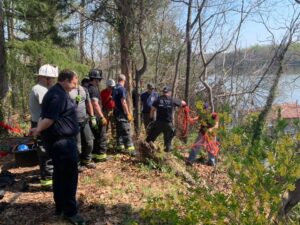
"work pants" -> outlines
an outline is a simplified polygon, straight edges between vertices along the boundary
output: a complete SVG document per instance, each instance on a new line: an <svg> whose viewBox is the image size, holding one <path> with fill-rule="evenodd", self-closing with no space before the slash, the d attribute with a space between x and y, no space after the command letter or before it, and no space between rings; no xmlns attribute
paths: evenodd
<svg viewBox="0 0 300 225"><path fill-rule="evenodd" d="M163 121L155 121L150 125L148 134L146 140L148 142L154 142L158 136L163 132L165 150L166 152L170 152L172 149L172 140L175 135L175 129L171 122Z"/></svg>
<svg viewBox="0 0 300 225"><path fill-rule="evenodd" d="M197 157L197 156L200 152L203 147L204 144L206 144L204 139L203 134L199 133L194 143L194 147L192 148L190 153L188 159L189 162L194 163L196 161ZM214 155L209 152L208 153L208 159L210 164L214 165L216 164L216 160Z"/></svg>
<svg viewBox="0 0 300 225"><path fill-rule="evenodd" d="M106 155L107 149L107 145L106 130L106 126L101 124L101 123L98 119L97 121L97 128L92 128L92 132L94 135L94 145L92 153L95 155Z"/></svg>
<svg viewBox="0 0 300 225"><path fill-rule="evenodd" d="M77 140L77 146L80 158L80 160L82 163L86 163L90 162L92 158L92 154L94 143L94 136L91 129L89 124L88 121L84 121L79 123L80 131L77 136L76 138Z"/></svg>
<svg viewBox="0 0 300 225"><path fill-rule="evenodd" d="M117 149L119 145L120 146L124 146L126 150L127 149L130 147L134 146L131 135L131 127L130 123L127 118L127 117L124 113L116 111L114 111L114 116L116 124L116 133Z"/></svg>
<svg viewBox="0 0 300 225"><path fill-rule="evenodd" d="M70 137L62 138L57 140L53 140L46 143L46 148L53 161L54 170L53 175L53 189L56 212L62 212L66 216L74 216L77 212L76 194L78 181L78 151L76 143L76 137Z"/></svg>

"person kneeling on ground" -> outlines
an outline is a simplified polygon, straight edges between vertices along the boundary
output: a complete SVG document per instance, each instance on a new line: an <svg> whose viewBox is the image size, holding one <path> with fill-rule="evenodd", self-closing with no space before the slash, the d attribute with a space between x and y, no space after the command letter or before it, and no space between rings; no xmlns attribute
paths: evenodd
<svg viewBox="0 0 300 225"><path fill-rule="evenodd" d="M207 149L208 149L207 146L210 139L214 141L215 143L216 137L216 136L213 130L218 128L219 122L219 118L217 113L213 112L214 113L209 114L206 119L201 117L198 119L202 120L199 131L199 133L195 141L193 146L194 146L191 150L190 154L187 160L187 165L192 165L196 160L197 156L199 153L201 148L203 147ZM209 157L207 164L211 166L215 166L216 164L216 160L215 155L211 153L213 152L208 151L208 159ZM204 110L208 110L208 106L206 103L204 106Z"/></svg>

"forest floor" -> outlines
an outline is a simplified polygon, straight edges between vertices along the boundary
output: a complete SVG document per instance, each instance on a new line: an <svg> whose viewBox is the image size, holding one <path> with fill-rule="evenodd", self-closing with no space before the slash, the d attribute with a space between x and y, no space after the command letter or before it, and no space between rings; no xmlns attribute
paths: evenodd
<svg viewBox="0 0 300 225"><path fill-rule="evenodd" d="M77 195L80 213L87 219L88 224L103 225L128 224L133 224L133 221L139 221L141 211L145 208L149 199L156 197L174 196L180 192L184 192L188 193L191 186L178 177L174 174L160 169L154 169L125 155L120 154L112 155L111 160L104 162L98 163L96 169L87 169L79 175L79 181ZM10 168L9 171L15 176L15 180L14 184L6 188L4 197L0 202L0 224L11 225L25 224L27 225L48 224L68 224L60 217L54 215L54 208L53 195L51 190L46 191L41 189L39 182L39 173L38 166L33 167L28 167ZM216 168L210 167L199 163L188 169L202 181L206 185L211 187L216 191L225 192L229 190L230 184L226 171L222 170L220 165ZM0 160L0 167L10 167L13 163L14 159L12 155L8 155Z"/></svg>

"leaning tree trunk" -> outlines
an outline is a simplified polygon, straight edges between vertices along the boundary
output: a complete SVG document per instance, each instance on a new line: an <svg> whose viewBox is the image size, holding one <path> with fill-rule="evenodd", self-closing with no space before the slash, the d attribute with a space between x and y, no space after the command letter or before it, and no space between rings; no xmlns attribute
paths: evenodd
<svg viewBox="0 0 300 225"><path fill-rule="evenodd" d="M278 85L280 79L282 74L282 64L286 53L288 49L292 42L292 39L293 35L289 33L289 37L284 38L278 48L272 60L273 64L272 62L266 70L270 70L272 66L276 66L278 67L276 73L275 72L275 77L265 104L264 108L260 114L255 124L254 125L254 131L252 139L252 145L255 146L259 143L261 139L261 135L263 131L264 124L266 120L267 116L271 109L276 96L276 92Z"/></svg>
<svg viewBox="0 0 300 225"><path fill-rule="evenodd" d="M0 0L0 121L4 120L4 117L5 99L7 95L8 91L8 80L6 68L6 54L5 47L4 28L4 21L3 6L3 2L4 1Z"/></svg>

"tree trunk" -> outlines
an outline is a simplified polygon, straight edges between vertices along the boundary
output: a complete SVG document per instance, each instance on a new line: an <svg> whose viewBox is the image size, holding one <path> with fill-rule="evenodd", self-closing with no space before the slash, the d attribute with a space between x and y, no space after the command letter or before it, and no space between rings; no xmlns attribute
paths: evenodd
<svg viewBox="0 0 300 225"><path fill-rule="evenodd" d="M188 10L186 28L186 37L187 49L186 68L186 74L185 93L185 100L188 105L189 103L189 95L190 77L191 58L191 50L192 46L190 34L191 30L191 11L193 0L189 0L188 6Z"/></svg>
<svg viewBox="0 0 300 225"><path fill-rule="evenodd" d="M132 91L132 53L131 55L132 47L132 42L134 22L134 13L132 12L133 4L134 4L132 0L115 0L116 5L117 7L118 15L120 19L120 23L118 25L117 23L117 28L120 40L120 45L121 67L121 73L125 75L127 80L126 84L126 88L128 93L128 103L130 112L132 113L132 99L131 95Z"/></svg>
<svg viewBox="0 0 300 225"><path fill-rule="evenodd" d="M179 68L180 58L182 51L182 49L180 49L177 54L176 63L175 70L175 74L172 87L172 97L175 97L176 96L176 92L178 79L178 72Z"/></svg>
<svg viewBox="0 0 300 225"><path fill-rule="evenodd" d="M81 0L80 7L80 11L79 9L80 15L80 19L79 36L79 45L80 57L80 61L83 65L84 61L84 33L83 35L84 31L84 15L83 17L85 5L85 0Z"/></svg>
<svg viewBox="0 0 300 225"><path fill-rule="evenodd" d="M120 44L121 64L121 73L125 75L126 77L127 82L126 83L126 88L128 92L128 98L129 110L132 111L132 100L131 96L132 90L132 67L131 69L132 63L132 59L130 51L131 46L131 42L129 33L124 29L120 34Z"/></svg>
<svg viewBox="0 0 300 225"><path fill-rule="evenodd" d="M5 104L4 106L6 95L7 97L8 89L8 79L6 71L6 54L5 47L4 28L4 19L3 6L3 2L4 1L0 0L0 121L3 121L4 119L4 114Z"/></svg>

